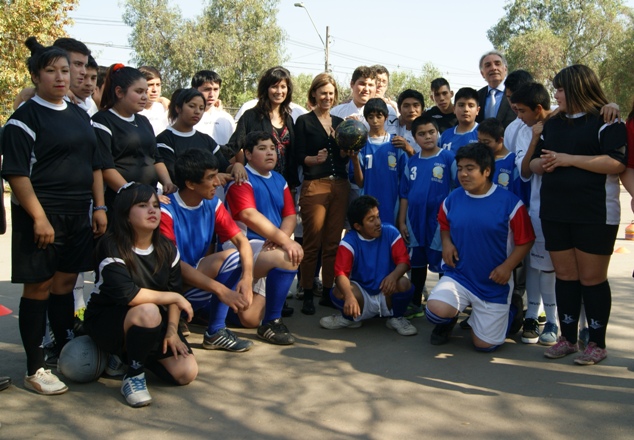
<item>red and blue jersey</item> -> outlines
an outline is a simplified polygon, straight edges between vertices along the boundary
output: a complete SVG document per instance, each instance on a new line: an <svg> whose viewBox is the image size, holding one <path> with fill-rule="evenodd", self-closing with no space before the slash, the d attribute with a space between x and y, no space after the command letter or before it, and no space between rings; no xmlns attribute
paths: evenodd
<svg viewBox="0 0 634 440"><path fill-rule="evenodd" d="M533 241L535 237L527 210L519 198L510 191L504 191L494 184L486 194L475 196L458 187L447 197L440 208L438 216L441 231L449 231L459 257L454 268L443 263L445 274L461 284L479 298L487 302L505 304L509 302L512 291L510 284L500 285L489 279L490 273L507 259L516 245L522 245Z"/></svg>
<svg viewBox="0 0 634 440"><path fill-rule="evenodd" d="M261 174L247 164L248 181L240 185L230 182L226 188L226 204L232 217L249 240L254 239L267 240L238 219L241 211L251 208L255 209L263 215L278 228L280 228L283 218L295 214L294 202L286 181L282 175L272 170L267 176Z"/></svg>
<svg viewBox="0 0 634 440"><path fill-rule="evenodd" d="M516 157L515 153L509 152L506 156L495 160L495 170L492 182L500 187L510 191L522 199L522 193L521 180L519 176L519 171L516 166Z"/></svg>
<svg viewBox="0 0 634 440"><path fill-rule="evenodd" d="M203 199L198 206L192 207L185 204L177 192L169 195L171 204L161 204L161 211L160 230L162 234L174 243L179 250L182 260L195 267L200 259L209 254L214 234L218 235L221 242L227 241L241 231L233 220L220 200L215 197L210 200Z"/></svg>
<svg viewBox="0 0 634 440"><path fill-rule="evenodd" d="M442 134L439 140L439 146L444 149L449 150L455 153L462 147L470 143L478 142L477 129L478 124L476 122L474 126L469 132L461 133L457 133L458 126L445 130Z"/></svg>
<svg viewBox="0 0 634 440"><path fill-rule="evenodd" d="M404 263L410 265L409 256L404 242L398 230L393 225L383 224L381 236L373 239L365 239L355 230L349 231L340 242L335 261L335 277L344 276L357 283L371 295L377 295L381 293L379 286L385 277L393 271L398 264Z"/></svg>

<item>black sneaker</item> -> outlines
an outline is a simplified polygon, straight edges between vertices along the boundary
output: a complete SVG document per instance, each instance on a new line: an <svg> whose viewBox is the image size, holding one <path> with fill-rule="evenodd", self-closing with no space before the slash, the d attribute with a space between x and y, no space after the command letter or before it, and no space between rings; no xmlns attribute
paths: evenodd
<svg viewBox="0 0 634 440"><path fill-rule="evenodd" d="M460 328L464 330L469 330L471 329L471 325L469 323L469 318L470 318L469 316L463 320L459 323Z"/></svg>
<svg viewBox="0 0 634 440"><path fill-rule="evenodd" d="M454 318L451 323L447 324L442 324L436 325L432 332L430 337L430 341L432 345L443 345L449 342L450 336L453 329L457 321L457 318Z"/></svg>
<svg viewBox="0 0 634 440"><path fill-rule="evenodd" d="M512 336L519 332L522 327L524 311L523 306L523 300L522 296L516 293L512 293L511 306L515 306L517 311L511 324L507 336Z"/></svg>
<svg viewBox="0 0 634 440"><path fill-rule="evenodd" d="M540 334L539 329L539 324L537 320L533 319L525 319L523 326L523 332L521 337L521 341L526 344L534 344L538 342Z"/></svg>
<svg viewBox="0 0 634 440"><path fill-rule="evenodd" d="M545 313L546 312L542 312L538 317L538 321L539 325L545 325L547 321L547 317Z"/></svg>
<svg viewBox="0 0 634 440"><path fill-rule="evenodd" d="M244 352L249 350L253 345L253 341L238 338L232 331L227 328L222 328L212 335L205 333L202 345L203 348L211 350L216 349L221 349L233 352Z"/></svg>
<svg viewBox="0 0 634 440"><path fill-rule="evenodd" d="M324 294L319 301L319 305L329 307L334 309L338 309L337 308L333 303L329 295Z"/></svg>
<svg viewBox="0 0 634 440"><path fill-rule="evenodd" d="M294 312L294 308L289 306L287 302L285 301L282 311L282 317L290 317L292 316Z"/></svg>
<svg viewBox="0 0 634 440"><path fill-rule="evenodd" d="M258 337L273 344L280 345L290 345L294 343L295 339L281 319L279 318L260 326L257 331Z"/></svg>
<svg viewBox="0 0 634 440"><path fill-rule="evenodd" d="M52 344L44 347L44 360L45 364L48 369L56 370L58 365L59 356L61 351L56 344Z"/></svg>

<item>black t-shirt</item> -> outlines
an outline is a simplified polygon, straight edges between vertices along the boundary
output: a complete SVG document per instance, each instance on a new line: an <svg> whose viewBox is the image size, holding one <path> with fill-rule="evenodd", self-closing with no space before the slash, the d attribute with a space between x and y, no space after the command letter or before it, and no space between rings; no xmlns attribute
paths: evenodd
<svg viewBox="0 0 634 440"><path fill-rule="evenodd" d="M436 105L425 112L425 114L431 116L437 122L441 134L447 129L455 127L458 123L457 119L454 113L445 114L444 115Z"/></svg>
<svg viewBox="0 0 634 440"><path fill-rule="evenodd" d="M4 158L2 172L3 177L14 176L28 176L36 195L45 212L57 214L87 214L92 197L93 170L100 169L102 165L97 147L97 140L88 114L76 105L64 102L58 105L52 104L36 96L16 110L7 123L3 135Z"/></svg>
<svg viewBox="0 0 634 440"><path fill-rule="evenodd" d="M166 262L159 268L153 245L147 250L134 249L134 271L127 267L112 239L106 241L102 239L96 251L96 257L97 267L95 284L87 307L96 313L100 308L118 305L128 305L135 297L141 288L146 288L159 291L165 291L180 292L182 285L180 265L180 255L175 247L170 243L171 254Z"/></svg>
<svg viewBox="0 0 634 440"><path fill-rule="evenodd" d="M127 182L133 181L155 187L158 181L158 177L155 167L155 163L163 162L157 150L156 139L151 124L146 117L136 114L129 118L123 118L111 110L101 110L92 117L102 158L104 169L116 169ZM113 190L106 188L106 203L110 206L115 194Z"/></svg>
<svg viewBox="0 0 634 440"><path fill-rule="evenodd" d="M543 174L540 195L541 202L540 211L540 218L551 221L592 224L619 224L620 218L619 194L620 190L618 175L609 175L596 173L572 166L570 167L558 167L552 172ZM625 124L619 123L605 124L598 113L569 117L561 115L548 120L544 126L541 140L532 158L539 158L543 149L566 154L588 156L607 155L624 164L627 163L626 151L627 139Z"/></svg>
<svg viewBox="0 0 634 440"><path fill-rule="evenodd" d="M208 135L195 130L191 132L187 133L178 132L170 126L156 137L157 146L160 154L169 172L172 181L175 181L174 165L177 158L185 151L192 148L206 150L215 155L219 162L218 172L226 172L229 162L221 152L218 144Z"/></svg>

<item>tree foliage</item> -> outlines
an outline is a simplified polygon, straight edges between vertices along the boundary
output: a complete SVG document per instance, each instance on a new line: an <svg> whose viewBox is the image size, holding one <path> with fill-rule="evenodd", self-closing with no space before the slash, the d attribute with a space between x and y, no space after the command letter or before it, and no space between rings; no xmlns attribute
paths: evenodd
<svg viewBox="0 0 634 440"><path fill-rule="evenodd" d="M625 6L623 0L603 0L599 2L592 0L511 0L505 6L505 16L487 32L487 36L496 48L505 52L509 63L509 70L520 68L528 70L540 81L548 83L561 68L574 64L585 64L592 68L600 77L608 95L613 99L622 94L624 86L630 93L634 93L634 82L623 84L621 80L615 81L619 74L617 68L621 68L624 46L631 46L633 21L631 9ZM621 91L617 92L616 87L620 87Z"/></svg>
<svg viewBox="0 0 634 440"><path fill-rule="evenodd" d="M395 100L401 92L407 89L413 89L418 91L426 97L430 96L430 86L432 80L442 76L442 72L431 63L426 63L421 69L420 73L417 74L409 72L395 71L390 74L390 79L388 91L388 95ZM426 105L430 103L426 101Z"/></svg>
<svg viewBox="0 0 634 440"><path fill-rule="evenodd" d="M134 29L129 40L134 50L134 62L138 65L151 65L159 69L163 77L164 91L168 93L179 87L187 86L192 76L197 70L208 69L218 72L223 79L221 97L227 106L239 104L254 96L259 77L267 68L281 63L283 59L283 46L285 35L277 23L277 6L280 0L214 0L209 2L200 15L190 20L183 19L179 7L171 6L169 0L126 0L123 21Z"/></svg>
<svg viewBox="0 0 634 440"><path fill-rule="evenodd" d="M23 42L30 36L35 36L43 45L50 45L58 38L67 36L64 27L72 23L67 14L77 5L78 0L4 0L0 6L0 124L4 122L12 113L11 106L15 97L21 89L30 85L30 81L26 63L30 54Z"/></svg>

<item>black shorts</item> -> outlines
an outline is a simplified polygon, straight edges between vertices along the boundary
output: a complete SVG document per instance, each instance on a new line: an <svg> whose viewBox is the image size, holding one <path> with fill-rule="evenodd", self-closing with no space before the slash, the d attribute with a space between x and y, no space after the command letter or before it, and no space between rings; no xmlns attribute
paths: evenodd
<svg viewBox="0 0 634 440"><path fill-rule="evenodd" d="M33 220L21 206L12 203L11 207L12 225L12 283L40 283L52 278L56 272L77 273L93 270L92 254L93 250L93 236L90 218L88 213L80 215L46 214L48 219L55 232L54 242L43 249L39 249L34 241Z"/></svg>
<svg viewBox="0 0 634 440"><path fill-rule="evenodd" d="M562 251L575 248L590 254L601 255L611 255L614 250L614 246L619 226L617 225L595 224L582 224L551 221L542 219L541 221L545 242L546 251Z"/></svg>
<svg viewBox="0 0 634 440"><path fill-rule="evenodd" d="M93 308L89 305L85 313L84 323L84 327L87 333L95 342L100 348L108 353L115 354L125 358L125 343L124 324L125 318L130 308L129 306L113 306ZM163 348L162 345L167 331L168 317L168 313L162 306L158 306L162 317L160 334L154 344L148 358L157 360L164 359L173 356L173 353L168 345L166 354L162 352ZM181 341L187 345L189 353L193 353L191 347L179 329L178 334Z"/></svg>

